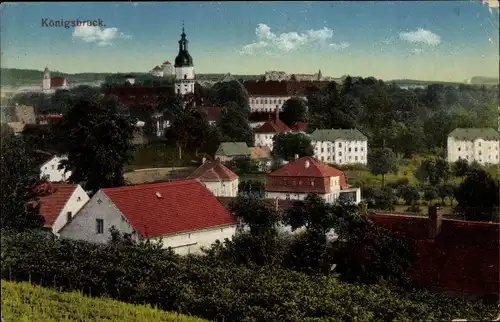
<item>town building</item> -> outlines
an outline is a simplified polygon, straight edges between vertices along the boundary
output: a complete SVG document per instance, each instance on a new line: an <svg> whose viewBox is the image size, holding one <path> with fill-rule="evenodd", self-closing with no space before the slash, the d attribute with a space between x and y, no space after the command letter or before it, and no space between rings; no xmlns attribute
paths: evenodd
<svg viewBox="0 0 500 322"><path fill-rule="evenodd" d="M38 115L38 124L43 125L48 125L53 124L59 122L63 119L63 115L61 114L47 114L43 115Z"/></svg>
<svg viewBox="0 0 500 322"><path fill-rule="evenodd" d="M357 204L361 201L361 195L360 188L349 188L345 174L341 171L313 157L305 156L288 163L282 167L268 175L265 188L266 192L266 198L274 199L297 200L302 200L310 193L316 193L330 203L337 201L340 198L353 201Z"/></svg>
<svg viewBox="0 0 500 322"><path fill-rule="evenodd" d="M67 171L64 169L59 169L60 162L64 160L68 160L66 156L61 156L51 155L45 162L41 164L40 169L40 178L43 180L47 180L50 182L65 182L71 175L71 171Z"/></svg>
<svg viewBox="0 0 500 322"><path fill-rule="evenodd" d="M500 135L494 128L457 128L448 135L447 144L447 162L454 162L459 159L463 159L469 162L475 161L482 165L491 164L499 164L499 157Z"/></svg>
<svg viewBox="0 0 500 322"><path fill-rule="evenodd" d="M266 146L262 147L250 147L250 153L251 151L250 159L256 162L258 166L260 171L265 172L269 171L272 165L272 152L270 148Z"/></svg>
<svg viewBox="0 0 500 322"><path fill-rule="evenodd" d="M251 153L249 148L245 142L222 142L219 146L215 154L215 159L219 159L223 162L227 162L232 160L235 158L250 157Z"/></svg>
<svg viewBox="0 0 500 322"><path fill-rule="evenodd" d="M47 94L51 94L55 93L56 90L61 89L69 89L69 84L66 79L67 78L59 76L51 77L49 69L46 67L44 71L43 79L42 84L42 91Z"/></svg>
<svg viewBox="0 0 500 322"><path fill-rule="evenodd" d="M203 183L216 197L236 197L238 194L239 177L235 173L222 164L220 158L213 161L208 161L204 160L204 163L193 172L188 178L197 179Z"/></svg>
<svg viewBox="0 0 500 322"><path fill-rule="evenodd" d="M289 133L293 131L283 122L278 118L277 119L268 121L254 131L254 135L255 139L254 142L255 146L260 147L267 147L271 150L273 150L273 139L276 134L283 133Z"/></svg>
<svg viewBox="0 0 500 322"><path fill-rule="evenodd" d="M194 69L193 60L188 50L188 46L189 42L186 38L184 27L182 29L181 40L179 40L179 52L175 60L175 93L182 95L190 94L194 94L195 80L195 74Z"/></svg>
<svg viewBox="0 0 500 322"><path fill-rule="evenodd" d="M156 66L149 72L152 76L157 77L163 77L163 69L159 66L158 65Z"/></svg>
<svg viewBox="0 0 500 322"><path fill-rule="evenodd" d="M37 201L39 208L39 214L44 218L44 228L51 230L54 235L59 236L59 232L62 227L70 221L87 202L90 198L81 186L77 184L68 184L44 182L36 187L35 189L38 196Z"/></svg>
<svg viewBox="0 0 500 322"><path fill-rule="evenodd" d="M134 240L147 239L154 242L162 243L164 248L171 248L178 254L200 253L202 247L209 247L217 240L231 239L237 229L237 220L211 192L198 179L188 179L162 183L144 184L101 189L95 194L70 222L60 229L60 237L76 240L84 240L96 243L107 243L111 237L110 229L113 227L120 232L130 234Z"/></svg>
<svg viewBox="0 0 500 322"><path fill-rule="evenodd" d="M343 164L367 164L368 145L368 141L366 136L356 129L316 129L310 136L312 144L314 148L314 156L318 159L324 162L342 165Z"/></svg>

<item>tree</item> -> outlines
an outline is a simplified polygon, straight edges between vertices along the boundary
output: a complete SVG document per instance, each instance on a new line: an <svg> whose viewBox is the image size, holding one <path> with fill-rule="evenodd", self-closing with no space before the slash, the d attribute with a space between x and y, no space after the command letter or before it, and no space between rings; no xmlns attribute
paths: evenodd
<svg viewBox="0 0 500 322"><path fill-rule="evenodd" d="M58 135L63 145L63 153L67 155L68 159L62 162L61 167L68 171L73 171L68 181L76 183L83 183L86 190L96 191L101 188L114 187L124 185L123 170L125 164L132 159L132 153L135 148L131 142L135 128L132 120L119 114L115 102L82 97L76 100L75 104L64 117Z"/></svg>
<svg viewBox="0 0 500 322"><path fill-rule="evenodd" d="M452 198L454 194L454 189L453 185L445 183L442 184L440 184L437 188L437 192L440 199L441 197L442 204L445 205L445 198ZM450 199L450 203L451 205L451 201Z"/></svg>
<svg viewBox="0 0 500 322"><path fill-rule="evenodd" d="M398 196L403 199L405 200L406 205L412 205L416 203L420 199L420 195L419 191L415 186L409 185L402 185L398 187Z"/></svg>
<svg viewBox="0 0 500 322"><path fill-rule="evenodd" d="M418 180L423 183L428 182L433 185L439 184L442 180L442 178L446 178L448 180L450 173L448 165L441 161L447 162L438 158L429 158L422 161L419 167L415 170L415 175Z"/></svg>
<svg viewBox="0 0 500 322"><path fill-rule="evenodd" d="M303 98L297 97L293 97L284 102L282 109L283 109L280 117L282 121L286 124L290 126L298 122L307 122L307 102Z"/></svg>
<svg viewBox="0 0 500 322"><path fill-rule="evenodd" d="M424 188L424 194L423 196L424 200L428 202L429 204L438 197L438 189L433 185L429 185Z"/></svg>
<svg viewBox="0 0 500 322"><path fill-rule="evenodd" d="M129 106L129 112L130 116L136 120L145 122L143 129L148 138L156 137L155 125L156 121L153 118L153 110L152 106L144 105L138 105L134 106Z"/></svg>
<svg viewBox="0 0 500 322"><path fill-rule="evenodd" d="M230 169L237 174L240 175L258 172L259 168L257 162L253 160L248 157L235 157L230 161L225 164Z"/></svg>
<svg viewBox="0 0 500 322"><path fill-rule="evenodd" d="M489 173L482 169L475 169L468 173L465 179L458 187L455 192L455 198L458 202L457 211L469 219L474 220L496 220L499 216L499 181L493 178Z"/></svg>
<svg viewBox="0 0 500 322"><path fill-rule="evenodd" d="M450 178L452 174L452 170L449 163L443 158L439 157L437 158L436 159L435 164L437 175L439 179L439 182L442 182L447 183Z"/></svg>
<svg viewBox="0 0 500 322"><path fill-rule="evenodd" d="M261 198L265 196L265 186L263 182L258 180L247 180L245 181L241 181L238 186L238 190L239 194L244 196L253 195L257 197Z"/></svg>
<svg viewBox="0 0 500 322"><path fill-rule="evenodd" d="M213 103L220 107L227 106L230 102L234 102L238 108L237 109L246 117L248 117L250 111L249 102L249 96L247 91L245 87L238 81L234 80L227 82L219 82L215 84L212 88L213 98L212 96Z"/></svg>
<svg viewBox="0 0 500 322"><path fill-rule="evenodd" d="M380 188L375 188L368 194L372 197L366 198L367 202L369 208L373 209L382 210L394 210L394 205L397 201L397 198L394 193L393 189L386 187Z"/></svg>
<svg viewBox="0 0 500 322"><path fill-rule="evenodd" d="M287 161L294 161L296 154L300 157L307 156L314 156L314 151L310 137L302 133L280 133L273 136L273 153L275 156Z"/></svg>
<svg viewBox="0 0 500 322"><path fill-rule="evenodd" d="M468 161L464 159L460 158L458 160L453 163L452 169L454 176L461 178L466 176L470 169Z"/></svg>
<svg viewBox="0 0 500 322"><path fill-rule="evenodd" d="M385 184L385 177L388 173L393 172L397 172L398 169L396 161L396 157L390 148L383 148L379 149L370 149L368 156L368 167L373 175L382 175L382 188Z"/></svg>
<svg viewBox="0 0 500 322"><path fill-rule="evenodd" d="M221 111L217 125L221 134L223 141L246 142L248 146L253 146L254 140L254 135L249 123L248 118L239 106L234 102L228 102L225 106Z"/></svg>
<svg viewBox="0 0 500 322"><path fill-rule="evenodd" d="M44 220L38 213L38 208L35 203L31 203L35 200L34 188L39 182L39 171L35 162L32 152L22 139L15 136L9 128L2 124L1 129L1 164L0 162L2 183L0 206L1 228L8 229L21 230L40 227L43 225Z"/></svg>
<svg viewBox="0 0 500 322"><path fill-rule="evenodd" d="M178 150L178 157L180 161L182 158L182 152L187 149L196 153L197 154L202 148L210 133L210 127L202 112L197 108L193 106L187 106L180 114L176 115L170 127L166 130L165 135L168 141L175 144Z"/></svg>

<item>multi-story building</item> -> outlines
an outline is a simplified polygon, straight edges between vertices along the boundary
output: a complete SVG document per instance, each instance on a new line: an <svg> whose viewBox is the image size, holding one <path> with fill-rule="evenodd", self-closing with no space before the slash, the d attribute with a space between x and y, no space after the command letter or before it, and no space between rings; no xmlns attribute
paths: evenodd
<svg viewBox="0 0 500 322"><path fill-rule="evenodd" d="M220 159L217 159L213 161L206 161L191 174L188 178L197 179L203 183L216 197L236 197L238 194L239 176L223 165Z"/></svg>
<svg viewBox="0 0 500 322"><path fill-rule="evenodd" d="M278 115L278 111L276 108L276 117L274 120L270 120L266 122L261 126L254 131L255 140L254 141L254 145L257 147L268 147L272 152L273 148L273 139L276 134L281 133L285 133L292 132L292 129L279 119Z"/></svg>
<svg viewBox="0 0 500 322"><path fill-rule="evenodd" d="M447 162L454 162L459 159L463 159L469 162L475 161L482 165L491 164L499 164L499 157L500 135L494 128L457 128L448 135L447 144Z"/></svg>
<svg viewBox="0 0 500 322"><path fill-rule="evenodd" d="M310 135L313 147L314 147L314 156L320 160L328 163L343 164L351 164L356 163L363 164L367 164L367 156L368 150L367 137L358 130L356 129L317 129Z"/></svg>
<svg viewBox="0 0 500 322"><path fill-rule="evenodd" d="M316 159L316 158L305 156L307 157L298 158L292 162L288 163L279 169L269 174L267 178L266 187L266 198L292 200L302 200L310 193L316 193L328 202L332 203L336 201L341 197L351 200L356 203L360 203L361 197L360 188L349 188L346 177L343 172Z"/></svg>

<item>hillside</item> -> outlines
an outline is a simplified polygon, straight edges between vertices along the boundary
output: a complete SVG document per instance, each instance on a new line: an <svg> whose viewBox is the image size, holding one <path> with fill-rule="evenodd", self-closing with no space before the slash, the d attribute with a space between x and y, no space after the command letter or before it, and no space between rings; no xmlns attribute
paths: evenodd
<svg viewBox="0 0 500 322"><path fill-rule="evenodd" d="M61 321L140 321L153 322L157 321L170 322L201 322L206 320L176 314L163 311L146 306L128 304L112 300L89 298L75 292L69 293L59 292L26 283L15 283L1 280L2 300L2 316L5 321L28 321L32 322Z"/></svg>
<svg viewBox="0 0 500 322"><path fill-rule="evenodd" d="M1 68L1 86L14 87L25 86L40 85L43 77L43 71L41 70L20 69L8 68ZM55 71L51 71L51 76L64 76L72 83L85 83L102 82L106 80L106 77L110 77L129 74L139 77L143 77L149 74L145 73L83 73L71 74ZM228 74L224 74L196 74L197 79L203 81L217 81L222 79ZM231 75L236 79L253 79L259 77L258 75Z"/></svg>

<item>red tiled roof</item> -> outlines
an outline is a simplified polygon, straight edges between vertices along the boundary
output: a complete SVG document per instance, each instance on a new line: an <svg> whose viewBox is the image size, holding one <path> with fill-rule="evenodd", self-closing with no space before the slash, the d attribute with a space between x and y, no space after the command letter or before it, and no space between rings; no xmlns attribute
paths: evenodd
<svg viewBox="0 0 500 322"><path fill-rule="evenodd" d="M323 88L327 87L330 82L324 81L259 81L252 80L244 82L244 85L248 92L250 96L305 96L307 88L314 87Z"/></svg>
<svg viewBox="0 0 500 322"><path fill-rule="evenodd" d="M231 181L236 179L239 177L235 173L223 165L219 159L210 162L206 162L196 169L188 178L196 178L202 181Z"/></svg>
<svg viewBox="0 0 500 322"><path fill-rule="evenodd" d="M278 119L279 120L272 120L265 122L262 126L255 130L255 133L261 134L268 133L279 133L290 132L292 131L285 123Z"/></svg>
<svg viewBox="0 0 500 322"><path fill-rule="evenodd" d="M388 229L405 235L417 241L417 257L412 265L411 274L413 280L417 285L436 288L446 291L491 294L500 294L500 272L499 268L500 256L499 248L500 230L500 223L475 222L446 219L442 219L441 231L435 239L428 239L429 219L425 217L393 215L374 213L369 216L374 222Z"/></svg>
<svg viewBox="0 0 500 322"><path fill-rule="evenodd" d="M172 64L168 61L166 61L162 64L165 65L169 65Z"/></svg>
<svg viewBox="0 0 500 322"><path fill-rule="evenodd" d="M220 108L215 106L204 106L203 105L202 110L207 116L207 120L210 121L217 121L218 118L220 113Z"/></svg>
<svg viewBox="0 0 500 322"><path fill-rule="evenodd" d="M303 122L297 122L293 124L289 127L295 132L306 132L307 128L307 123Z"/></svg>
<svg viewBox="0 0 500 322"><path fill-rule="evenodd" d="M65 79L64 77L57 76L55 77L51 77L51 88L63 87L62 86L64 85Z"/></svg>
<svg viewBox="0 0 500 322"><path fill-rule="evenodd" d="M53 120L61 120L63 117L63 115L57 114L50 114L46 115L39 115L39 120L44 120L42 121L48 120L46 121Z"/></svg>
<svg viewBox="0 0 500 322"><path fill-rule="evenodd" d="M142 237L157 237L206 228L232 224L236 224L236 219L198 179L191 179L163 183L145 184L102 189L127 220Z"/></svg>
<svg viewBox="0 0 500 322"><path fill-rule="evenodd" d="M38 200L40 207L39 214L45 219L44 227L50 228L54 223L78 185L76 184L66 184L45 182L35 188L39 195Z"/></svg>
<svg viewBox="0 0 500 322"><path fill-rule="evenodd" d="M341 189L347 189L347 183L346 178L343 172L325 163L320 161L313 157L306 156L297 159L287 164L273 172L268 175L271 177L308 177L312 178L314 177L318 178L319 177L323 178L332 177L340 177L340 182Z"/></svg>

